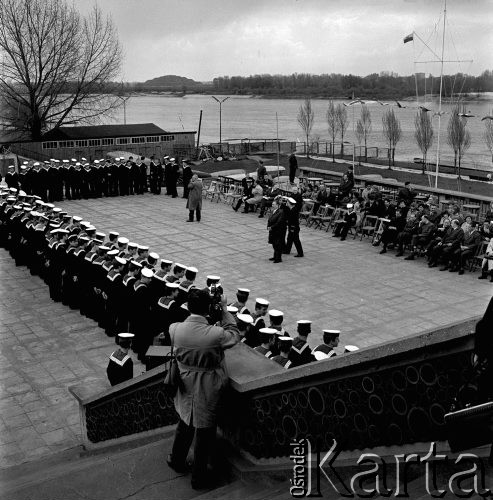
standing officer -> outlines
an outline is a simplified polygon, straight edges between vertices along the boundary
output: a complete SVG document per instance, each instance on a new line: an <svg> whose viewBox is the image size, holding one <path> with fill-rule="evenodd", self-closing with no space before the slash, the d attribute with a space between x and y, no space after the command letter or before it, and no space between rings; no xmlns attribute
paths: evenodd
<svg viewBox="0 0 493 500"><path fill-rule="evenodd" d="M5 176L5 180L9 188L14 188L18 189L19 187L19 177L17 173L15 171L15 167L14 165L10 165L9 167L8 165L8 171Z"/></svg>
<svg viewBox="0 0 493 500"><path fill-rule="evenodd" d="M171 163L169 157L170 156L164 156L163 161L164 159L164 175L165 179L166 195L171 195Z"/></svg>
<svg viewBox="0 0 493 500"><path fill-rule="evenodd" d="M289 197L287 200L287 205L288 209L287 216L287 220L288 232L286 246L283 253L290 254L293 242L298 253L294 257L303 257L304 255L303 249L299 237L300 230L299 217L299 213L297 208L296 199Z"/></svg>
<svg viewBox="0 0 493 500"><path fill-rule="evenodd" d="M189 190L188 186L192 178L193 174L192 170L189 164L185 159L182 164L183 166L182 174L183 188L183 198L186 199L188 198Z"/></svg>
<svg viewBox="0 0 493 500"><path fill-rule="evenodd" d="M145 162L144 163L145 157L141 157L142 162L139 166L139 178L140 190L140 194L143 194L148 191L147 184L147 166Z"/></svg>
<svg viewBox="0 0 493 500"><path fill-rule="evenodd" d="M286 216L283 208L280 207L278 200L274 200L272 206L273 211L269 218L267 227L269 231L269 243L271 243L273 247L274 253L273 257L269 259L275 263L279 263L282 262L282 254L285 244L285 237L287 225L286 224Z"/></svg>
<svg viewBox="0 0 493 500"><path fill-rule="evenodd" d="M116 350L110 355L107 369L107 374L109 381L112 386L122 383L133 378L133 362L129 354L129 349L134 335L131 333L118 333L119 343L120 348Z"/></svg>
<svg viewBox="0 0 493 500"><path fill-rule="evenodd" d="M177 163L176 162L175 158L171 158L170 160L171 164L170 169L170 193L172 197L172 198L176 198L178 196L177 189L177 184L179 173L179 167Z"/></svg>
<svg viewBox="0 0 493 500"><path fill-rule="evenodd" d="M155 160L154 155L151 155L150 160L149 170L150 172L150 192L154 194L158 194L157 190L158 180L158 170L157 163Z"/></svg>

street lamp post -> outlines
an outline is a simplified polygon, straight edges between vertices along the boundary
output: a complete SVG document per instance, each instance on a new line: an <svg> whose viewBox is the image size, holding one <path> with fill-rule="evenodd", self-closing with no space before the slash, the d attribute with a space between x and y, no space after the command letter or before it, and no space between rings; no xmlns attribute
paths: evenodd
<svg viewBox="0 0 493 500"><path fill-rule="evenodd" d="M131 96L127 96L123 97L124 96L117 95L117 97L123 101L124 117L124 123L126 126L126 103L128 99L130 99Z"/></svg>
<svg viewBox="0 0 493 500"><path fill-rule="evenodd" d="M222 103L229 99L229 96L221 100L217 99L215 96L211 96L215 101L219 103L219 109L220 109L219 113L219 117L220 121L219 125L220 131L219 129L220 141L220 150L222 155Z"/></svg>

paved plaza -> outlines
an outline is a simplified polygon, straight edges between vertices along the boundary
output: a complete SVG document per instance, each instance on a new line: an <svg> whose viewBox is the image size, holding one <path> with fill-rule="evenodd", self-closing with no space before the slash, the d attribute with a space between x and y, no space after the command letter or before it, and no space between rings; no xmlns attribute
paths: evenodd
<svg viewBox="0 0 493 500"><path fill-rule="evenodd" d="M306 256L300 260L288 255L280 265L268 262L273 253L267 242L266 219L259 219L256 214L235 213L227 204L204 201L202 222L186 223L185 199L148 195L65 202L59 205L73 215L80 215L106 233L113 229L137 243L148 245L162 257L199 269L197 283L204 286L206 274L219 274L228 297L232 302L237 286L251 289L250 308L256 296L269 299L272 308L281 309L285 314L285 328L294 337L298 318L313 320L310 344L315 345L320 341L322 328L341 329L341 345L350 344L366 347L483 314L493 290L493 285L486 281L477 281L478 273L459 275L428 268L422 259L412 262L396 258L392 251L383 256L365 240L352 239L342 242L323 231L302 227L301 235ZM116 344L94 322L60 304L51 301L45 284L23 267L18 268L5 250L0 250L0 436L0 469L77 446L81 442L78 406L68 391L69 386L80 384L100 386L105 383L107 358ZM135 360L134 375L138 375L145 368Z"/></svg>

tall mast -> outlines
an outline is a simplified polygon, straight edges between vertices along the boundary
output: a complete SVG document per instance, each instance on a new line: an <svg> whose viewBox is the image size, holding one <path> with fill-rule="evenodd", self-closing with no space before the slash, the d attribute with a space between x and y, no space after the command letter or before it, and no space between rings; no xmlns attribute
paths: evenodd
<svg viewBox="0 0 493 500"><path fill-rule="evenodd" d="M446 17L446 0L444 0L444 9L443 30L442 39L441 64L440 81L439 100L438 123L437 149L436 171L435 180L435 188L439 187L438 186L439 162L440 160L440 140L441 122L442 100L443 76L444 50L445 39Z"/></svg>

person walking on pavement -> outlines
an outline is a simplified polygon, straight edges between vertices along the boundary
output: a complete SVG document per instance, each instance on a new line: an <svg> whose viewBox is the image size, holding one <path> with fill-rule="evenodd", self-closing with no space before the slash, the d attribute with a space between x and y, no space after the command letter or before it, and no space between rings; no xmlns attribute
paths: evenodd
<svg viewBox="0 0 493 500"><path fill-rule="evenodd" d="M274 200L272 206L272 213L269 218L267 227L269 232L268 242L273 245L274 253L273 257L269 259L275 263L279 263L282 262L282 252L285 244L286 224L286 216L284 210L279 205L279 200Z"/></svg>
<svg viewBox="0 0 493 500"><path fill-rule="evenodd" d="M189 194L186 207L189 211L189 217L187 222L194 222L194 211L195 213L197 222L200 222L201 218L202 198L202 191L203 187L202 180L194 173L188 185Z"/></svg>
<svg viewBox="0 0 493 500"><path fill-rule="evenodd" d="M184 322L172 324L169 330L180 374L181 382L174 399L175 407L180 419L176 431L171 453L167 458L168 466L179 473L187 472L186 458L195 434L194 457L191 483L192 489L204 489L214 486L207 468L210 453L214 448L218 408L221 398L229 382L224 361L224 350L231 348L239 342L239 333L234 317L227 309L227 300L225 296L220 298L221 316L220 326L210 325L206 318L209 313L211 302L211 297L208 289L191 289L188 299L188 309L191 314Z"/></svg>
<svg viewBox="0 0 493 500"><path fill-rule="evenodd" d="M299 213L297 208L296 199L289 197L287 200L287 208L288 206L287 219L288 233L287 237L286 246L283 253L286 254L290 254L293 243L297 251L296 257L303 257L304 253L299 236L300 230L299 217Z"/></svg>

